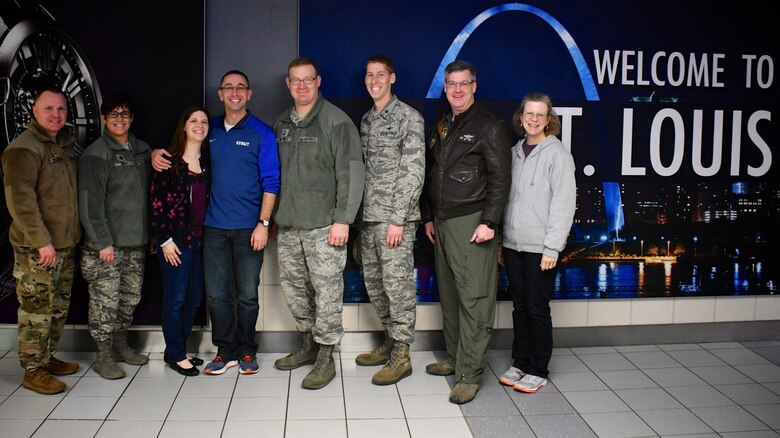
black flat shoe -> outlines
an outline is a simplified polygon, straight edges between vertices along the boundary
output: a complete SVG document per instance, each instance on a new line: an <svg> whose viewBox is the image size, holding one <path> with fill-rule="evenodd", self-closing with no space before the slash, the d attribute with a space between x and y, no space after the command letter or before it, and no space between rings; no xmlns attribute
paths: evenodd
<svg viewBox="0 0 780 438"><path fill-rule="evenodd" d="M200 366L204 364L204 360L200 358L196 357L191 357L193 358L189 358L190 363L194 366Z"/></svg>
<svg viewBox="0 0 780 438"><path fill-rule="evenodd" d="M181 367L176 363L168 363L169 367L180 374L185 376L189 376L190 377L199 375L199 370L193 366L192 368L186 369Z"/></svg>

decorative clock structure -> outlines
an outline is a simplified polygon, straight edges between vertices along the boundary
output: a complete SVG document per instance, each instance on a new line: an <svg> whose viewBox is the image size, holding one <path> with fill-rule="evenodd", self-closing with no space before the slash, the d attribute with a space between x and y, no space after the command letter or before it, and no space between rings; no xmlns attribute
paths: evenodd
<svg viewBox="0 0 780 438"><path fill-rule="evenodd" d="M76 138L76 150L79 155L84 148L101 135L101 123L99 109L102 99L94 73L82 50L74 40L57 28L55 20L41 4L21 0L0 0L0 100L0 153L19 134L25 129L32 117L32 105L35 92L43 88L59 88L65 93L69 118L64 129ZM14 280L11 276L13 258L8 237L10 219L5 206L4 193L0 207L0 300L8 292L2 289L12 288Z"/></svg>
<svg viewBox="0 0 780 438"><path fill-rule="evenodd" d="M99 107L101 96L94 74L83 52L71 38L53 26L54 22L42 7L38 5L39 14L49 18L48 22L37 18L23 20L8 31L0 44L0 88L3 94L3 118L0 128L0 146L4 147L17 135L26 128L32 116L31 107L34 94L39 88L52 87L60 88L65 93L68 106L68 121L65 129L75 137L79 154L90 143L101 135Z"/></svg>

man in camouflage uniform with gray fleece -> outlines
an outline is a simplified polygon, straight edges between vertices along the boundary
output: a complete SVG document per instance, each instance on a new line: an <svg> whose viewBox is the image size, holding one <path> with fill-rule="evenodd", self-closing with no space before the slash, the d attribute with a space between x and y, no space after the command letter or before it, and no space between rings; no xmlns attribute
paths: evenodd
<svg viewBox="0 0 780 438"><path fill-rule="evenodd" d="M78 363L63 362L53 356L67 318L74 272L75 248L81 236L77 202L76 155L73 136L61 131L67 119L67 106L64 94L57 88L36 93L32 110L34 118L25 130L9 144L2 156L6 202L12 221L8 235L14 251L13 275L17 279L19 356L20 364L25 369L23 387L42 394L55 394L65 390L66 384L53 376L73 374L79 369Z"/></svg>
<svg viewBox="0 0 780 438"><path fill-rule="evenodd" d="M421 219L419 200L423 185L425 168L424 121L420 113L394 96L390 90L396 79L392 61L386 56L377 54L369 57L366 63L365 85L375 104L362 118L360 128L366 172L360 240L364 279L367 291L385 331L385 340L376 350L356 356L357 365L370 366L385 364L372 378L373 383L379 385L394 384L412 373L408 344L413 343L416 317L416 288L413 278L414 265L413 245L417 228Z"/></svg>
<svg viewBox="0 0 780 438"><path fill-rule="evenodd" d="M281 287L303 339L302 346L298 351L276 361L274 365L277 369L290 370L314 362L314 368L303 380L302 387L306 389L324 388L336 375L332 352L343 336L342 314L344 285L343 273L346 263L349 226L355 219L363 193L364 173L359 133L351 119L341 110L318 94L321 80L314 62L307 58L297 58L289 64L286 83L295 103L277 118L274 127L278 142L281 171L281 186L273 219L278 229L277 236Z"/></svg>

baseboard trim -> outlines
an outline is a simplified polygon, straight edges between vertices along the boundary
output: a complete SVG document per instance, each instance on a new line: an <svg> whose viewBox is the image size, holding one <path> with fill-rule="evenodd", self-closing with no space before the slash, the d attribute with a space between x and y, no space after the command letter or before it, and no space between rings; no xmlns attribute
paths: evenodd
<svg viewBox="0 0 780 438"><path fill-rule="evenodd" d="M780 320L761 321L630 326L554 328L554 347L580 347L622 345L667 344L714 342L753 341L780 340ZM258 332L257 337L260 352L288 352L300 345L300 335L296 332ZM165 344L160 327L134 327L129 334L129 342L138 349L148 352L163 352ZM346 332L338 349L353 352L371 350L382 341L383 332ZM59 351L95 351L95 345L86 328L71 328L65 330L58 346ZM411 350L444 350L443 332L438 331L417 331ZM188 350L195 352L216 352L215 348L211 342L211 332L207 329L193 331L188 344ZM0 350L18 350L17 326L2 326L0 330ZM514 333L509 329L495 329L492 334L490 349L511 349Z"/></svg>

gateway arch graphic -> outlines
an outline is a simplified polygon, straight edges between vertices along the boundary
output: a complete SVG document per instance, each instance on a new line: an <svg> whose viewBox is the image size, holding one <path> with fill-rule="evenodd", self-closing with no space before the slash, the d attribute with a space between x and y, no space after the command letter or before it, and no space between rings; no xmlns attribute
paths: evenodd
<svg viewBox="0 0 780 438"><path fill-rule="evenodd" d="M507 3L490 8L479 14L466 25L456 37L445 54L436 72L427 94L426 99L436 99L440 97L443 90L444 78L444 70L449 63L455 60L466 41L479 26L493 16L503 12L512 11L530 12L543 20L553 28L567 48L575 65L581 81L587 101L600 101L599 96L590 71L581 52L570 34L559 21L546 12L534 6L516 3Z"/></svg>

